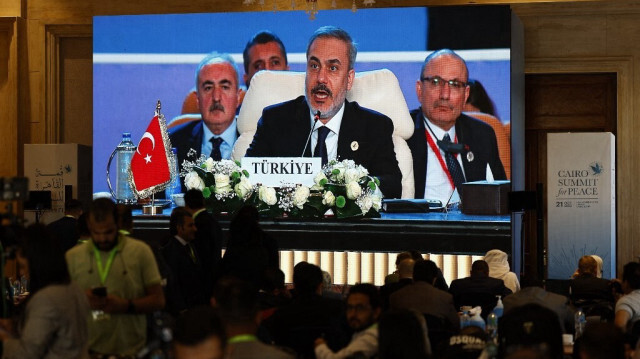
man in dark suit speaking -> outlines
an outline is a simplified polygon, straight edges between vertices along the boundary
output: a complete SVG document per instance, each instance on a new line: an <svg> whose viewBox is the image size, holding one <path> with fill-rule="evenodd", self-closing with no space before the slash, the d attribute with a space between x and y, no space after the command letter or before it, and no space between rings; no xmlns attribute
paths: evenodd
<svg viewBox="0 0 640 359"><path fill-rule="evenodd" d="M442 49L431 54L426 58L421 70L420 77L416 84L416 92L422 107L411 112L415 125L413 135L407 142L411 150L414 166L415 198L439 199L443 204L459 202L462 183L487 179L487 173L491 173L494 180L506 179L504 168L499 157L496 137L492 128L483 122L460 113L469 95L468 70L465 61L452 50Z"/></svg>
<svg viewBox="0 0 640 359"><path fill-rule="evenodd" d="M393 124L389 118L377 112L361 107L355 102L346 101L347 91L351 89L355 75L354 66L357 51L349 34L343 30L332 26L319 28L312 36L307 47L307 63L305 83L305 95L290 101L270 106L264 109L255 135L246 155L250 157L286 157L311 156L322 157L323 164L332 159L350 159L368 169L371 174L378 177L381 183L380 188L385 197L396 198L401 196L401 175L396 158L392 140Z"/></svg>

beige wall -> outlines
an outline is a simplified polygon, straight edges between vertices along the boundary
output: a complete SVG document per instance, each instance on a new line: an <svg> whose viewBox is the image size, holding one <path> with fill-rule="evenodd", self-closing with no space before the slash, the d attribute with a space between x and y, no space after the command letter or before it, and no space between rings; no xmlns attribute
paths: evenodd
<svg viewBox="0 0 640 359"><path fill-rule="evenodd" d="M55 55L61 39L70 38L90 39L90 27L93 15L242 11L257 11L260 6L242 6L242 0L170 0L161 2L145 0L138 1L122 0L1 0L0 5L0 117L0 176L18 175L21 171L21 148L24 143L50 143L62 138L58 124L59 115ZM638 171L639 146L635 144L635 135L640 129L636 128L635 114L640 113L640 97L633 85L640 83L640 0L620 0L546 3L538 0L505 2L486 0L473 3L509 3L523 22L525 30L525 69L527 73L578 72L616 72L618 76L618 135L617 139L618 199L618 263L625 263L640 254L640 244L634 245L633 239L640 229L634 204L636 198L640 198L640 188L634 180ZM376 0L376 7L399 6L463 4L468 1L388 0ZM278 7L284 10L290 8L291 0L277 0ZM351 0L337 0L338 8L351 8ZM321 9L329 8L330 0L319 0ZM306 1L296 0L298 10L304 8ZM266 0L265 9L272 9L273 0ZM91 126L91 118L87 117L85 126Z"/></svg>

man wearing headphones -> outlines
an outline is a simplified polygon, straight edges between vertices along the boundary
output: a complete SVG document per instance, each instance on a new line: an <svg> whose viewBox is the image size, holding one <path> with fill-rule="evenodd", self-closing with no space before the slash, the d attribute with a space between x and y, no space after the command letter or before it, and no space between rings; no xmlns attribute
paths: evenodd
<svg viewBox="0 0 640 359"><path fill-rule="evenodd" d="M133 357L146 343L146 314L163 308L165 303L159 270L150 247L141 241L129 237L119 232L117 206L109 199L103 198L95 200L91 205L88 222L92 240L74 247L65 254L71 279L86 291L92 311L89 321L89 349L94 357L114 355L121 357Z"/></svg>

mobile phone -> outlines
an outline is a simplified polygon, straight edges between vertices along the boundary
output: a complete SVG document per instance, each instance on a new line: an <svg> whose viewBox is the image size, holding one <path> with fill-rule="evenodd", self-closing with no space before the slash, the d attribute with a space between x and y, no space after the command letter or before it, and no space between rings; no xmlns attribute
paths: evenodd
<svg viewBox="0 0 640 359"><path fill-rule="evenodd" d="M101 287L95 287L91 290L93 295L101 297L106 297L107 295L107 288L103 286Z"/></svg>

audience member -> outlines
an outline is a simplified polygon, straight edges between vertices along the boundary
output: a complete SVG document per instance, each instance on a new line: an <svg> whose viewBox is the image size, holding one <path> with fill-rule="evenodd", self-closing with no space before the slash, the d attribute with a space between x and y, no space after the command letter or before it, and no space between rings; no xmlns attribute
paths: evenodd
<svg viewBox="0 0 640 359"><path fill-rule="evenodd" d="M511 272L508 260L508 254L498 249L494 249L487 252L483 258L489 266L489 277L495 278L503 280L506 287L510 289L514 294L520 289L520 284L515 273Z"/></svg>
<svg viewBox="0 0 640 359"><path fill-rule="evenodd" d="M403 260L412 258L412 256L410 252L402 252L397 254L395 263L396 269L393 273L389 274L385 277L385 284L393 283L399 281L399 265Z"/></svg>
<svg viewBox="0 0 640 359"><path fill-rule="evenodd" d="M279 359L294 358L294 355L273 346L262 343L256 335L261 319L258 300L258 291L254 286L247 282L230 277L226 277L219 280L214 291L213 305L218 308L228 337L226 359L252 358Z"/></svg>
<svg viewBox="0 0 640 359"><path fill-rule="evenodd" d="M189 310L181 314L177 319L174 327L172 349L174 359L220 359L224 358L226 343L226 336L222 322L215 309L207 306L201 306Z"/></svg>
<svg viewBox="0 0 640 359"><path fill-rule="evenodd" d="M625 295L616 302L615 309L615 325L621 329L623 333L630 332L633 326L640 318L640 263L636 262L629 262L623 267L622 282L622 287Z"/></svg>
<svg viewBox="0 0 640 359"><path fill-rule="evenodd" d="M513 308L510 312L505 312L499 323L499 357L506 358L539 358L562 359L563 355L562 329L556 314L551 310L538 304L531 303ZM524 353L537 353L537 356L525 356Z"/></svg>
<svg viewBox="0 0 640 359"><path fill-rule="evenodd" d="M504 314L510 311L527 304L537 304L553 311L560 321L559 323L563 332L572 332L574 324L574 310L570 307L568 298L564 296L546 291L541 281L534 278L525 278L523 282L523 287L519 292L509 295L503 299L504 309Z"/></svg>
<svg viewBox="0 0 640 359"><path fill-rule="evenodd" d="M455 335L451 336L442 356L443 359L476 359L480 357L489 339L487 334L482 328L475 326L468 326L461 329L460 333Z"/></svg>
<svg viewBox="0 0 640 359"><path fill-rule="evenodd" d="M89 304L86 295L76 284L71 281L60 243L52 238L50 232L42 225L36 224L27 228L24 240L19 247L16 254L17 262L24 274L30 278L30 296L27 300L25 309L20 320L19 331L15 333L13 323L9 320L1 320L0 325L0 338L3 342L3 357L8 359L65 358L88 358L88 339L87 318L90 312Z"/></svg>
<svg viewBox="0 0 640 359"><path fill-rule="evenodd" d="M463 108L463 112L480 112L488 114L497 117L495 109L495 105L488 94L486 90L480 81L473 79L469 79L467 84L469 87L469 95Z"/></svg>
<svg viewBox="0 0 640 359"><path fill-rule="evenodd" d="M484 319L490 313L497 303L497 296L505 297L506 295L511 294L511 290L505 287L504 282L499 279L489 277L490 274L488 264L483 260L476 260L472 265L469 277L452 281L449 291L453 296L455 307L459 308L464 305L473 307L478 306L482 306L482 315Z"/></svg>
<svg viewBox="0 0 640 359"><path fill-rule="evenodd" d="M219 276L226 276L230 275L251 282L255 287L259 288L264 270L269 267L279 267L278 247L276 242L273 238L260 228L259 221L259 214L256 208L252 206L245 206L238 211L230 224L230 235L225 254L221 262L220 271Z"/></svg>
<svg viewBox="0 0 640 359"><path fill-rule="evenodd" d="M210 278L206 276L203 266L202 255L194 244L196 229L194 221L189 211L182 207L175 207L171 214L170 221L170 236L161 250L162 255L171 272L170 278L167 285L167 310L174 315L193 307L208 304L210 296L206 289Z"/></svg>
<svg viewBox="0 0 640 359"><path fill-rule="evenodd" d="M356 356L360 358L368 358L375 357L378 351L378 330L377 321L381 312L380 299L377 288L371 284L355 284L350 290L347 300L346 315L349 326L354 332L351 342L347 346L336 352L328 348L325 341L322 337L315 340L315 354L317 359L327 359L350 358Z"/></svg>
<svg viewBox="0 0 640 359"><path fill-rule="evenodd" d="M258 295L263 320L269 317L280 307L291 302L291 295L285 285L285 274L279 268L271 267L267 267L263 273L261 284L261 288Z"/></svg>
<svg viewBox="0 0 640 359"><path fill-rule="evenodd" d="M185 209L190 212L194 220L196 229L195 238L193 242L197 250L201 255L202 265L205 275L204 285L207 296L211 297L216 276L221 259L222 245L224 237L221 226L215 218L206 210L205 205L204 198L201 191L195 189L191 189L186 192L184 196L185 202Z"/></svg>
<svg viewBox="0 0 640 359"><path fill-rule="evenodd" d="M86 292L91 308L95 311L102 311L107 315L96 315L88 319L89 327L89 348L94 353L108 355L134 355L145 345L147 332L145 314L164 308L165 300L157 265L150 248L142 242L119 233L116 205L109 199L101 198L93 201L90 209L89 224L92 240L74 247L65 254L71 278Z"/></svg>
<svg viewBox="0 0 640 359"><path fill-rule="evenodd" d="M380 295L382 299L382 306L385 311L389 308L389 298L391 294L404 287L413 283L413 271L415 262L412 258L408 258L401 261L397 267L398 268L396 272L400 280L391 283L387 283L380 288Z"/></svg>
<svg viewBox="0 0 640 359"><path fill-rule="evenodd" d="M78 223L78 219L83 213L82 203L79 200L71 199L65 202L65 209L64 216L48 225L48 229L54 237L60 244L64 252L76 245L79 239Z"/></svg>
<svg viewBox="0 0 640 359"><path fill-rule="evenodd" d="M595 260L597 265L596 268L596 277L598 278L602 278L603 276L603 261L601 257L597 255L591 255L591 257Z"/></svg>
<svg viewBox="0 0 640 359"><path fill-rule="evenodd" d="M447 328L458 329L460 324L457 312L454 306L453 296L445 291L438 289L433 286L437 276L437 266L433 261L429 260L417 261L414 266L413 277L414 283L406 286L400 289L391 295L389 300L391 309L410 309L439 318Z"/></svg>
<svg viewBox="0 0 640 359"><path fill-rule="evenodd" d="M573 357L577 359L625 359L625 350L624 337L621 331L612 323L595 323L588 323L582 336L576 340L573 349Z"/></svg>
<svg viewBox="0 0 640 359"><path fill-rule="evenodd" d="M569 287L571 300L574 306L582 309L586 316L598 315L610 321L613 320L613 313L614 300L612 291L608 280L597 277L597 261L591 256L584 256L579 259L577 276L570 281Z"/></svg>
<svg viewBox="0 0 640 359"><path fill-rule="evenodd" d="M264 322L276 345L289 347L295 350L300 358L314 358L314 340L323 335L328 347L335 351L345 346L349 341L346 327L343 302L322 297L322 274L320 268L307 262L301 262L294 267L293 283L296 294L289 305L281 307L269 319Z"/></svg>
<svg viewBox="0 0 640 359"><path fill-rule="evenodd" d="M382 314L379 321L378 350L378 359L421 359L430 358L431 354L431 344L428 337L426 324L423 317L417 312L406 309L393 309Z"/></svg>
<svg viewBox="0 0 640 359"><path fill-rule="evenodd" d="M322 296L327 298L339 300L343 300L343 296L342 293L336 292L333 288L333 284L331 276L329 272L322 270L323 281Z"/></svg>

